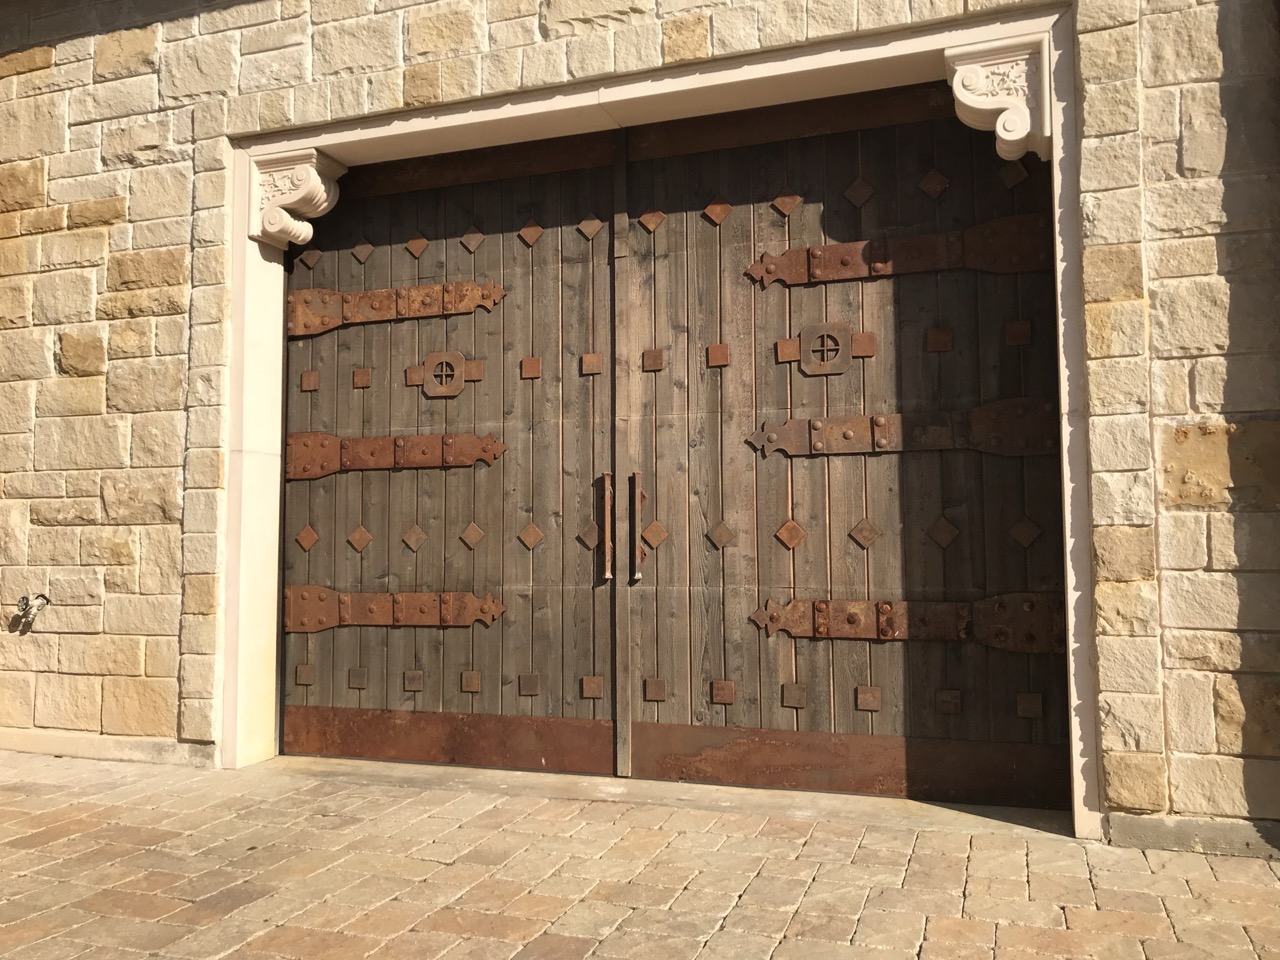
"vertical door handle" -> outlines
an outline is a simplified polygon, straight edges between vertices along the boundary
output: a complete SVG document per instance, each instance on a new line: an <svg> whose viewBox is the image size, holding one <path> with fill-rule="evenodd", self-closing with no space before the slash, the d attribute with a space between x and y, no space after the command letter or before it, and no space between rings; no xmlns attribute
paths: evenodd
<svg viewBox="0 0 1280 960"><path fill-rule="evenodd" d="M603 579L608 580L614 579L614 543L613 539L614 523L614 497L613 476L611 472L604 472L602 476L603 498L603 514L602 518L603 538Z"/></svg>
<svg viewBox="0 0 1280 960"><path fill-rule="evenodd" d="M641 474L637 472L632 474L631 479L632 508L631 515L630 530L632 545L632 581L638 581L642 579L641 567L647 558L647 552L644 546L640 525L642 521L643 509L647 496L641 486Z"/></svg>

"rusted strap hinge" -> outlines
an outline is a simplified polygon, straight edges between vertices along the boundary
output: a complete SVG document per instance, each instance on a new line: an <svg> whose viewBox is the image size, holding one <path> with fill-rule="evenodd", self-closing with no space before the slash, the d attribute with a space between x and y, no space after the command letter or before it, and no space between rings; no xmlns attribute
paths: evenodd
<svg viewBox="0 0 1280 960"><path fill-rule="evenodd" d="M343 592L313 585L285 586L285 630L291 633L314 633L340 626L396 626L469 627L477 621L489 627L507 608L491 592L482 597L463 592L425 593L377 593Z"/></svg>
<svg viewBox="0 0 1280 960"><path fill-rule="evenodd" d="M286 443L286 480L318 479L342 471L409 468L448 468L473 466L478 461L492 463L506 451L506 445L492 434L482 437L473 434L419 435L395 437L341 438L325 433L306 432L289 434Z"/></svg>
<svg viewBox="0 0 1280 960"><path fill-rule="evenodd" d="M771 637L782 631L795 638L971 642L1008 651L1027 653L1049 653L1065 651L1065 619L1062 598L1054 593L1014 593L992 597L970 603L913 601L793 600L783 604L770 598L750 618Z"/></svg>
<svg viewBox="0 0 1280 960"><path fill-rule="evenodd" d="M471 313L480 308L490 311L506 295L503 286L489 281L460 280L443 283L344 293L323 289L300 290L288 295L286 332L291 338L313 336L347 324L356 324L412 318L424 318Z"/></svg>
<svg viewBox="0 0 1280 960"><path fill-rule="evenodd" d="M837 281L877 279L896 275L956 269L968 269L994 273L1014 273L1045 269L1053 264L1051 221L1045 214L1030 214L1000 218L960 231L794 248L779 254L766 253L745 272L766 287L777 281L789 286Z"/></svg>
<svg viewBox="0 0 1280 960"><path fill-rule="evenodd" d="M766 423L746 440L765 457L778 451L790 457L962 449L1007 456L1050 454L1058 449L1058 432L1054 403L1041 399L1015 398L991 402L968 411L790 419L780 423Z"/></svg>

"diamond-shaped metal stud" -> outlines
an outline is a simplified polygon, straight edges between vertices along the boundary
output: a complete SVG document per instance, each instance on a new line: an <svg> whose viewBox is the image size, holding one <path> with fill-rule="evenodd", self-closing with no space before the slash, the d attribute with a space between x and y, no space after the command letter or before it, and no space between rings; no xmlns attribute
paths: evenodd
<svg viewBox="0 0 1280 960"><path fill-rule="evenodd" d="M855 207L860 208L874 195L875 191L871 185L859 177L845 189L844 195Z"/></svg>
<svg viewBox="0 0 1280 960"><path fill-rule="evenodd" d="M478 544L485 536L484 531L473 522L471 522L459 537L469 548L474 550Z"/></svg>
<svg viewBox="0 0 1280 960"><path fill-rule="evenodd" d="M475 250L483 243L485 238L483 234L473 225L460 239L461 244L470 252L474 254Z"/></svg>
<svg viewBox="0 0 1280 960"><path fill-rule="evenodd" d="M881 535L882 531L868 518L864 516L849 532L849 537L865 550L869 548Z"/></svg>
<svg viewBox="0 0 1280 960"><path fill-rule="evenodd" d="M959 534L959 529L944 517L939 517L926 531L927 535L944 550L950 545Z"/></svg>
<svg viewBox="0 0 1280 960"><path fill-rule="evenodd" d="M403 534L402 541L412 552L416 553L427 540L429 536L416 524Z"/></svg>
<svg viewBox="0 0 1280 960"><path fill-rule="evenodd" d="M370 244L366 242L356 246L351 250L352 254L359 263L365 263L372 254L375 248Z"/></svg>
<svg viewBox="0 0 1280 960"><path fill-rule="evenodd" d="M295 540L304 552L309 552L320 539L312 527L308 524L296 535Z"/></svg>
<svg viewBox="0 0 1280 960"><path fill-rule="evenodd" d="M639 218L639 221L650 234L654 233L666 218L665 212L655 209L650 209L642 214Z"/></svg>
<svg viewBox="0 0 1280 960"><path fill-rule="evenodd" d="M716 196L704 209L703 213L711 222L718 226L726 219L732 209L732 205L719 196Z"/></svg>
<svg viewBox="0 0 1280 960"><path fill-rule="evenodd" d="M949 179L936 169L931 169L919 183L919 188L928 195L936 199L949 187Z"/></svg>
<svg viewBox="0 0 1280 960"><path fill-rule="evenodd" d="M794 550L806 536L806 531L793 519L787 519L775 533L776 538L789 550Z"/></svg>
<svg viewBox="0 0 1280 960"><path fill-rule="evenodd" d="M771 203L772 207L785 217L789 217L802 202L802 198L796 194L784 193L775 198Z"/></svg>
<svg viewBox="0 0 1280 960"><path fill-rule="evenodd" d="M543 228L535 221L530 219L526 225L516 234L528 247L532 247L538 240L544 232Z"/></svg>
<svg viewBox="0 0 1280 960"><path fill-rule="evenodd" d="M1025 548L1029 548L1042 532L1041 528L1029 518L1024 516L1009 532L1015 541Z"/></svg>
<svg viewBox="0 0 1280 960"><path fill-rule="evenodd" d="M581 542L583 546L589 550L594 550L598 544L600 539L600 528L594 521L590 521L578 534L577 539Z"/></svg>
<svg viewBox="0 0 1280 960"><path fill-rule="evenodd" d="M642 532L642 536L645 541L651 548L657 549L669 536L665 528L656 520L650 523Z"/></svg>
<svg viewBox="0 0 1280 960"><path fill-rule="evenodd" d="M1003 165L998 172L999 177L1006 187L1011 189L1028 178L1029 174L1025 167L1020 160L1014 160Z"/></svg>
<svg viewBox="0 0 1280 960"><path fill-rule="evenodd" d="M577 226L578 231L588 240L592 240L597 233L601 230L604 225L602 221L592 215L579 223Z"/></svg>
<svg viewBox="0 0 1280 960"><path fill-rule="evenodd" d="M314 249L310 249L303 252L298 258L305 265L310 269L313 269L323 256L321 251Z"/></svg>
<svg viewBox="0 0 1280 960"><path fill-rule="evenodd" d="M538 526L531 521L521 532L518 536L519 541L528 549L532 550L544 539L544 535Z"/></svg>
<svg viewBox="0 0 1280 960"><path fill-rule="evenodd" d="M348 536L347 541L357 552L361 552L373 541L373 537L361 524Z"/></svg>
<svg viewBox="0 0 1280 960"><path fill-rule="evenodd" d="M708 531L706 535L708 539L717 549L723 549L734 541L737 533L722 520L715 525Z"/></svg>
<svg viewBox="0 0 1280 960"><path fill-rule="evenodd" d="M429 245L429 241L425 237L418 235L405 243L405 249L416 259L420 258Z"/></svg>

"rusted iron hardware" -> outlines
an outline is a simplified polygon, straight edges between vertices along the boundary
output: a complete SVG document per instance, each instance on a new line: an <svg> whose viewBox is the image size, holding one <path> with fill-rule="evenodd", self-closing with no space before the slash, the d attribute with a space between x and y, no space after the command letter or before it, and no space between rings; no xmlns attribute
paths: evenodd
<svg viewBox="0 0 1280 960"><path fill-rule="evenodd" d="M801 330L798 337L777 341L775 345L776 357L778 363L798 362L801 370L806 376L826 376L842 374L851 368L853 358L867 358L875 355L876 341L874 333L855 332L850 324L837 322L807 326Z"/></svg>
<svg viewBox="0 0 1280 960"><path fill-rule="evenodd" d="M338 292L320 288L293 292L287 298L287 334L291 337L314 336L344 325L473 313L480 308L490 311L505 295L504 287L491 281L460 280L443 283L355 292Z"/></svg>
<svg viewBox="0 0 1280 960"><path fill-rule="evenodd" d="M864 601L832 599L777 601L770 598L750 618L771 637L782 631L795 638L970 642L1019 653L1049 653L1065 651L1065 616L1061 597L1051 593L1012 593L972 602Z"/></svg>
<svg viewBox="0 0 1280 960"><path fill-rule="evenodd" d="M395 626L468 627L477 622L489 626L507 609L491 592L482 597L466 592L420 593L401 592L388 593L341 592L313 585L290 585L285 587L285 630L292 633L314 633L340 626Z"/></svg>
<svg viewBox="0 0 1280 960"><path fill-rule="evenodd" d="M1014 398L991 402L968 411L901 413L788 420L780 423L763 422L761 429L747 438L747 442L766 457L778 451L789 457L962 449L998 455L1015 456L1051 454L1057 450L1057 427L1054 403L1042 399Z"/></svg>
<svg viewBox="0 0 1280 960"><path fill-rule="evenodd" d="M477 382L483 380L485 373L485 361L481 359L467 359L458 351L444 351L425 354L422 364L405 368L405 381L407 386L420 386L425 396L432 398L451 398L459 395L467 382Z"/></svg>
<svg viewBox="0 0 1280 960"><path fill-rule="evenodd" d="M745 272L766 287L778 281L788 286L849 280L869 280L904 274L956 269L968 269L994 273L1014 273L1044 269L1052 265L1052 236L1049 218L1037 213L1000 218L960 231L794 248L779 254L766 253Z"/></svg>
<svg viewBox="0 0 1280 960"><path fill-rule="evenodd" d="M441 468L470 467L480 460L491 464L507 450L506 445L491 434L481 438L475 434L421 435L394 437L341 438L325 433L308 432L289 434L286 443L286 480L318 479L343 471L410 468Z"/></svg>

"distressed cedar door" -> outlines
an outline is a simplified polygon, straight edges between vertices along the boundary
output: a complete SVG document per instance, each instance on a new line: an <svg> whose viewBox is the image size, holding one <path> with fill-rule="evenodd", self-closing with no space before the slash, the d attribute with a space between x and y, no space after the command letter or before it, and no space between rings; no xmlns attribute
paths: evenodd
<svg viewBox="0 0 1280 960"><path fill-rule="evenodd" d="M1065 806L1069 797L1057 351L1048 165L999 160L992 137L961 125L945 87L928 86L352 170L343 183L344 199L290 259L284 554L284 748L290 752L890 794L949 801Z"/></svg>

